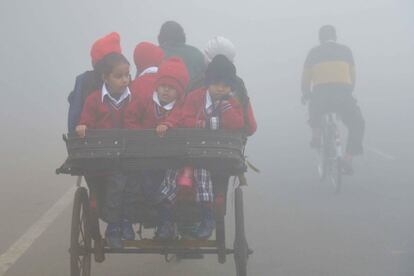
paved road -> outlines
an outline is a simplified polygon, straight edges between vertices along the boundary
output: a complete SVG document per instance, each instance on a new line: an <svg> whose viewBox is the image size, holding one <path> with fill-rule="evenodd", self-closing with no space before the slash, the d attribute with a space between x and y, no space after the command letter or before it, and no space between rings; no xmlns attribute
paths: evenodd
<svg viewBox="0 0 414 276"><path fill-rule="evenodd" d="M381 139L370 139L376 142L375 146L393 157L388 158L368 149L364 157L356 162L356 176L345 180L344 192L337 197L329 185L318 181L314 167L314 155L306 146L307 129L300 124L304 117L296 115L288 122L277 120L262 123L262 133L251 140L249 152L261 168L262 174L249 174L250 187L245 188L246 216L248 239L255 252L249 263L250 275L355 275L366 276L412 275L414 268L412 261L414 254L413 215L414 211L412 182L414 174L410 167L412 156L406 148L411 138L401 139L396 143ZM18 176L27 181L0 195L1 218L5 218L1 228L0 249L1 254L17 239L74 184L75 179L66 177L31 175ZM4 276L37 275L68 275L68 241L71 211L69 206L60 215L9 270ZM161 256L109 256L106 263L92 266L95 275L234 275L234 265L231 257L226 265L218 265L215 257L208 257L204 260L165 264ZM228 245L231 246L233 216L229 214ZM284 110L287 114L300 114L300 106ZM278 143L269 143L269 136Z"/></svg>

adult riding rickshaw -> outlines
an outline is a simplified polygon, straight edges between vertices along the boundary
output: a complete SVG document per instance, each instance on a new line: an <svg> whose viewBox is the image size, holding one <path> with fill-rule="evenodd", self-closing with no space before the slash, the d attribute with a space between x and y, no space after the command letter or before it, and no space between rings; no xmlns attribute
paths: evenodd
<svg viewBox="0 0 414 276"><path fill-rule="evenodd" d="M244 174L247 168L244 157L245 137L243 133L226 130L186 129L171 129L164 138L158 137L153 130L133 130L113 129L109 130L88 130L85 138L80 138L73 134L64 135L68 153L68 157L64 164L58 169L57 173L78 176L77 189L74 197L70 244L70 276L91 276L91 260L93 255L96 262L103 263L106 254L160 254L168 261L172 255L188 258L210 254L217 255L219 263L225 263L227 255L234 255L237 276L245 276L248 257L253 251L249 249L245 234L243 208L243 196L241 186L246 185ZM124 242L122 249L109 248L105 243L100 230L101 206L103 190L99 184L99 175L115 167L127 172L135 172L154 169L182 168L189 165L194 167L209 169L212 173L215 198L214 210L216 223L215 238L207 240L195 240L180 238L169 241L160 241L142 237L142 229L154 228L157 217L156 210L143 200L135 221L139 224L138 239ZM225 222L227 195L230 180L232 176L239 180L234 192L235 228L234 248L226 247ZM195 202L178 199L175 208L175 220L179 224L198 223L199 217ZM82 176L86 179L88 188L80 187Z"/></svg>

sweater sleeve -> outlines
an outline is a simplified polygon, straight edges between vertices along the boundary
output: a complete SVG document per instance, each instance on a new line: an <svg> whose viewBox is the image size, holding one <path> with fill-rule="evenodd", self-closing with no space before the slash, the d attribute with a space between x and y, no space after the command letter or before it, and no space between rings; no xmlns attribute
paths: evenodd
<svg viewBox="0 0 414 276"><path fill-rule="evenodd" d="M244 127L243 110L242 105L233 97L228 100L228 102L222 104L221 109L221 119L220 117L221 128L226 129L241 129Z"/></svg>
<svg viewBox="0 0 414 276"><path fill-rule="evenodd" d="M97 105L96 94L94 94L94 93L87 97L87 98L83 107L83 109L80 118L79 125L85 125L89 128L96 128L98 107Z"/></svg>
<svg viewBox="0 0 414 276"><path fill-rule="evenodd" d="M253 135L256 131L257 129L257 125L253 110L252 106L250 102L250 100L248 105L247 112L247 121L248 119L247 126L247 135L249 136Z"/></svg>
<svg viewBox="0 0 414 276"><path fill-rule="evenodd" d="M312 72L311 67L312 69L312 64L314 63L313 58L314 60L314 50L312 49L308 54L305 61L303 69L302 76L301 86L302 94L306 94L310 92L311 91L312 83Z"/></svg>

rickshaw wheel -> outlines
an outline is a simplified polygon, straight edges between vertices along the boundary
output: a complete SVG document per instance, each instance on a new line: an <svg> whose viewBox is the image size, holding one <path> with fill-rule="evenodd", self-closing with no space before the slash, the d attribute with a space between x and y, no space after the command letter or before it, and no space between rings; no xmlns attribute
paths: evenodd
<svg viewBox="0 0 414 276"><path fill-rule="evenodd" d="M83 187L81 187L76 190L74 200L73 208L71 229L70 262L70 276L91 276L91 241L92 241L89 229L88 215L89 208L88 195L87 190Z"/></svg>
<svg viewBox="0 0 414 276"><path fill-rule="evenodd" d="M235 230L234 253L234 257L236 268L237 276L247 276L247 262L249 254L249 250L247 242L245 235L244 221L243 200L243 195L241 187L237 187L235 191Z"/></svg>

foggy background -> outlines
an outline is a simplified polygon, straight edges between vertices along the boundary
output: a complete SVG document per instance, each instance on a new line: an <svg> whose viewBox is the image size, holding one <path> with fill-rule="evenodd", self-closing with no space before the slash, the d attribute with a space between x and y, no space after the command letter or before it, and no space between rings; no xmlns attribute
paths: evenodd
<svg viewBox="0 0 414 276"><path fill-rule="evenodd" d="M2 96L0 115L1 136L0 145L0 173L1 181L0 204L0 255L18 238L76 182L74 178L54 175L54 170L64 161L66 152L61 136L66 130L67 96L73 88L76 75L91 69L89 51L94 40L112 31L120 32L123 52L133 65L132 55L135 45L144 40L156 43L160 25L169 19L181 23L187 35L187 43L202 49L211 37L221 35L230 38L236 46L236 66L249 91L259 128L257 133L249 141L247 154L250 160L262 170L261 174L250 173L248 177L250 185L245 191L246 219L249 243L255 252L249 263L250 275L414 275L413 161L413 143L414 133L412 107L414 100L414 32L413 5L410 1L386 0L328 0L252 1L244 3L234 0L153 1L149 0L85 1L40 0L36 1L2 0L0 4L0 85ZM356 97L366 120L365 155L355 162L356 175L346 179L342 196L334 196L331 187L317 181L315 155L309 148L310 131L306 123L308 110L300 104L300 84L303 62L310 48L318 44L317 31L324 23L337 26L338 42L346 44L353 50L357 73ZM69 275L68 259L70 211L69 207L5 275ZM225 266L216 264L216 257L209 257L205 260L166 265L159 256L110 256L105 264L92 266L96 275L197 275L235 275L232 257Z"/></svg>

